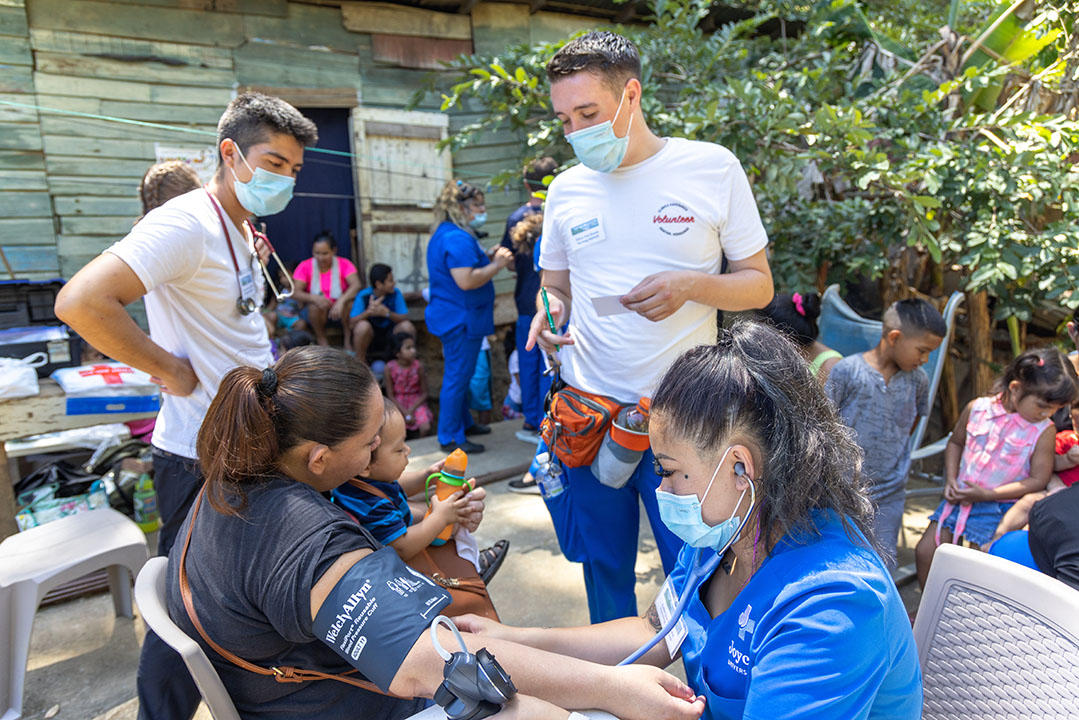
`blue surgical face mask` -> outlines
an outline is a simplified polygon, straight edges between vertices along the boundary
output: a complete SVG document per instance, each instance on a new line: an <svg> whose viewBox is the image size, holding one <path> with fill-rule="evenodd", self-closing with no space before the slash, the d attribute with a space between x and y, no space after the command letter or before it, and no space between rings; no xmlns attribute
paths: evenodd
<svg viewBox="0 0 1079 720"><path fill-rule="evenodd" d="M475 229L479 229L486 223L487 219L487 213L483 212L478 214L472 218L469 222L469 226Z"/></svg>
<svg viewBox="0 0 1079 720"><path fill-rule="evenodd" d="M291 200L295 183L295 178L270 172L260 167L252 170L237 144L237 152L247 168L253 172L252 179L244 183L239 181L234 171L230 168L234 178L234 189L238 200L242 207L257 216L262 217L276 214L284 210Z"/></svg>
<svg viewBox="0 0 1079 720"><path fill-rule="evenodd" d="M656 494L660 516L665 525L678 537L691 546L698 548L709 548L720 553L724 552L737 538L743 522L737 513L746 491L743 492L728 519L714 526L709 526L704 522L702 514L702 505L731 447L727 448L717 466L701 500L695 495L678 495L657 489ZM755 491L752 480L747 477L751 490L750 509L755 501Z"/></svg>
<svg viewBox="0 0 1079 720"><path fill-rule="evenodd" d="M624 90L613 119L571 133L565 136L581 163L594 171L608 173L618 168L621 164L627 151L633 116L632 115L624 137L619 138L614 134L613 125L619 114L625 98Z"/></svg>

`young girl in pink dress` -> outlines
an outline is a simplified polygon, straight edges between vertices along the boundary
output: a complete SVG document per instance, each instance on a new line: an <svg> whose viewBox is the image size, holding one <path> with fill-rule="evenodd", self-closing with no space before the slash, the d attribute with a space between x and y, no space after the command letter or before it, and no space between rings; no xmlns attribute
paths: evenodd
<svg viewBox="0 0 1079 720"><path fill-rule="evenodd" d="M412 335L405 333L396 333L392 336L394 359L387 363L385 375L385 388L387 397L397 403L405 417L406 430L418 432L420 436L428 435L434 415L427 404L428 392L423 364L418 360L415 340Z"/></svg>
<svg viewBox="0 0 1079 720"><path fill-rule="evenodd" d="M998 384L994 395L977 398L969 403L958 419L945 452L945 498L930 518L930 524L915 550L919 582L924 586L935 549L942 542L966 540L985 549L1006 512L1020 498L1029 493L1045 490L1054 468L1055 429L1050 418L1058 409L1077 399L1076 373L1070 364L1055 347L1026 351L1013 361Z"/></svg>

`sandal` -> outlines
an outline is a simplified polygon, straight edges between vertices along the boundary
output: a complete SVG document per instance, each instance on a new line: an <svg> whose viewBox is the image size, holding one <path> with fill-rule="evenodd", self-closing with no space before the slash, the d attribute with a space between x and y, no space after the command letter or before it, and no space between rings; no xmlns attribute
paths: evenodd
<svg viewBox="0 0 1079 720"><path fill-rule="evenodd" d="M479 554L480 568L480 576L485 584L489 583L502 565L508 551L509 545L509 541L505 539L497 541L493 546L480 550Z"/></svg>

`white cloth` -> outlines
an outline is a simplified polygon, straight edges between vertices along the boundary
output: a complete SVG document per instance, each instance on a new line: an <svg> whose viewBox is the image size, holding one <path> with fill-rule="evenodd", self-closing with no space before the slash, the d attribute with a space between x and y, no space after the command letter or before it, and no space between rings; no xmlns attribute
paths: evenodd
<svg viewBox="0 0 1079 720"><path fill-rule="evenodd" d="M509 400L516 404L520 405L522 401L522 392L519 380L519 359L517 350L513 350L508 359L508 370L510 377L510 383L507 393Z"/></svg>
<svg viewBox="0 0 1079 720"><path fill-rule="evenodd" d="M194 459L197 432L224 375L235 366L246 365L262 368L273 362L265 323L260 312L241 315L237 307L239 287L220 220L206 191L200 188L174 199L148 213L125 238L106 249L130 267L148 291L144 297L151 338L165 350L190 361L199 383L194 392L186 397L164 395L152 442L162 450ZM250 239L223 213L240 271L260 274Z"/></svg>
<svg viewBox="0 0 1079 720"><path fill-rule="evenodd" d="M338 256L334 254L330 272L330 281L331 285L328 297L332 300L336 300L340 298L343 293L340 272L340 265ZM317 296L323 293L321 282L322 271L320 270L317 258L312 258L311 286L309 290L309 294Z"/></svg>
<svg viewBox="0 0 1079 720"><path fill-rule="evenodd" d="M716 309L690 301L672 316L656 324L632 312L599 318L590 299L624 294L647 276L666 270L690 270L719 273L723 254L730 260L744 260L765 248L768 241L746 175L736 157L723 146L670 137L659 152L640 163L605 174L578 165L557 176L548 190L539 263L544 270L569 270L572 299L570 332L576 344L559 350L563 379L571 385L629 403L650 395L664 370L687 348L716 342Z"/></svg>
<svg viewBox="0 0 1079 720"><path fill-rule="evenodd" d="M454 538L458 556L467 561L473 564L477 572L481 572L478 543L474 535L467 530L462 526L458 524Z"/></svg>

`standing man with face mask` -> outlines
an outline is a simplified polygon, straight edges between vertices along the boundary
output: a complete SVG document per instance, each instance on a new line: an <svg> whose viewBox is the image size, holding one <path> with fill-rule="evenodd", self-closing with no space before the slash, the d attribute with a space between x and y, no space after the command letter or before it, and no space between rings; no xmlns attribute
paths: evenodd
<svg viewBox="0 0 1079 720"><path fill-rule="evenodd" d="M736 311L764 307L774 294L766 252L767 240L745 172L730 150L715 144L656 136L647 125L641 107L640 57L633 43L612 32L592 32L568 42L547 64L552 106L580 163L557 177L548 190L539 264L555 328L570 324L565 335L551 332L541 298L529 334L529 347L538 344L561 364L562 379L571 387L631 405L648 396L669 364L689 347L716 342L716 309ZM562 469L568 509L553 514L567 558L583 563L591 619L593 623L637 614L634 590L640 500L644 503L666 572L672 569L680 544L660 520L655 493L660 481L653 468L654 456L648 450L626 484L618 488L602 485L587 466ZM725 256L730 272L719 274Z"/></svg>
<svg viewBox="0 0 1079 720"><path fill-rule="evenodd" d="M209 184L172 200L147 214L126 236L80 270L57 295L55 314L104 355L150 373L165 393L153 436L154 479L161 522L157 553L167 556L202 482L195 451L196 435L223 376L235 366L267 367L273 360L266 328L258 309L262 294L261 270L254 250L268 252L255 241L248 218L280 213L290 200L306 147L317 143L317 127L285 101L256 93L239 95L229 104L218 124L219 167ZM139 718L190 718L200 698L180 658L152 633L147 634L139 664ZM123 307L144 296L150 335L144 334Z"/></svg>

